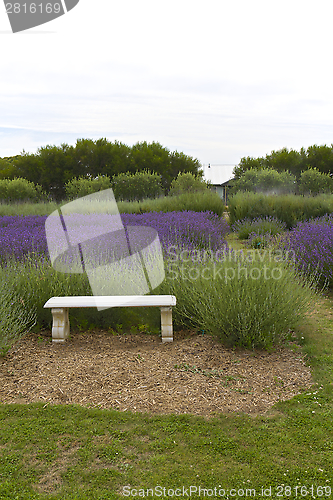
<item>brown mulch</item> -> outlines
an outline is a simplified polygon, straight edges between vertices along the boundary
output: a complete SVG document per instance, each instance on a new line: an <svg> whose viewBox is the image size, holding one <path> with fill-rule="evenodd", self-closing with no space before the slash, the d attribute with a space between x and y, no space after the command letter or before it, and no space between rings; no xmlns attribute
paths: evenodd
<svg viewBox="0 0 333 500"><path fill-rule="evenodd" d="M306 365L302 353L283 348L271 352L226 349L215 339L207 335L202 336L192 332L175 332L173 343L162 343L160 338L154 335L130 334L114 336L102 330L83 334L76 333L64 344L51 343L51 332L30 333L11 349L5 358L0 358L0 403L22 403L43 402L47 404L77 404L88 407L111 408L122 411L147 412L154 414L193 414L207 416L217 413L242 412L250 414L262 414L268 411L276 402L286 400L310 388L313 383L310 370Z"/></svg>

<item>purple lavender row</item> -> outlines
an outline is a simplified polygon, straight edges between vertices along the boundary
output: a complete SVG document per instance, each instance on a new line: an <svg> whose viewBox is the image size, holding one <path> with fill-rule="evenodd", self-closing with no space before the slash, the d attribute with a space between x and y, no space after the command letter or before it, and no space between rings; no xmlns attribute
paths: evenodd
<svg viewBox="0 0 333 500"><path fill-rule="evenodd" d="M173 244L189 250L200 248L216 250L222 247L225 242L225 236L229 230L227 223L216 215L210 212L200 212L187 211L183 212L151 212L143 214L120 214L124 225L146 225L154 228L158 232L164 251ZM20 259L32 252L48 256L45 228L45 221L48 216L5 216L0 218L0 255L2 261L10 256Z"/></svg>
<svg viewBox="0 0 333 500"><path fill-rule="evenodd" d="M294 250L296 258L295 261L299 270L311 273L317 270L321 275L322 281L327 280L330 286L333 286L333 214L303 222L299 222L296 227L291 230L286 236L282 243L284 250Z"/></svg>

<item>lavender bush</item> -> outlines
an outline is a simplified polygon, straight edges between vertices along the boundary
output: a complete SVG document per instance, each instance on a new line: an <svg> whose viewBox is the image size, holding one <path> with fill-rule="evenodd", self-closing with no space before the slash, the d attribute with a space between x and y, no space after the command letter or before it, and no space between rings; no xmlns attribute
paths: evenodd
<svg viewBox="0 0 333 500"><path fill-rule="evenodd" d="M265 256L253 250L250 258L243 252L227 252L217 260L213 254L203 259L175 258L170 263L166 280L159 287L160 293L173 294L177 297L177 305L173 313L174 324L178 327L196 328L215 335L227 346L234 347L269 349L290 339L291 332L310 309L310 304L315 302L315 277L305 280L299 275L291 264L269 253Z"/></svg>
<svg viewBox="0 0 333 500"><path fill-rule="evenodd" d="M270 233L262 234L259 232L251 232L249 235L247 243L250 248L259 249L264 249L273 246L275 242L275 239Z"/></svg>
<svg viewBox="0 0 333 500"><path fill-rule="evenodd" d="M239 239L248 239L251 233L257 236L265 235L274 236L286 230L286 224L275 217L269 216L265 217L259 217L252 219L247 218L240 220L236 221L232 226L232 230L238 233Z"/></svg>
<svg viewBox="0 0 333 500"><path fill-rule="evenodd" d="M229 230L229 226L224 219L211 212L202 212L187 211L183 212L151 212L143 214L121 214L124 226L131 225L150 226L157 230L164 250L170 246L177 244L181 247L191 249L196 247L218 249L225 243L225 237ZM46 216L5 216L0 218L0 254L2 262L11 256L20 259L24 258L27 254L34 253L46 256L48 255L45 231L45 224Z"/></svg>
<svg viewBox="0 0 333 500"><path fill-rule="evenodd" d="M7 258L14 257L17 259L21 259L26 255L34 251L40 254L46 254L47 248L44 225L45 224L46 216L4 216L0 218L0 251L1 261L4 262Z"/></svg>
<svg viewBox="0 0 333 500"><path fill-rule="evenodd" d="M11 288L9 288L7 283L2 279L0 282L0 356L4 356L13 345L28 331L36 324L36 314L35 310L28 307L24 299Z"/></svg>
<svg viewBox="0 0 333 500"><path fill-rule="evenodd" d="M130 225L146 225L154 228L158 233L162 244L162 248L166 251L170 246L174 245L191 250L197 248L203 248L217 250L225 245L225 239L226 235L229 231L229 227L225 219L219 217L215 214L211 212L202 212L186 211L178 212L152 212L144 214L122 214L122 219L125 226Z"/></svg>
<svg viewBox="0 0 333 500"><path fill-rule="evenodd" d="M154 293L176 294L177 304L173 314L175 326L196 327L215 334L228 345L265 348L282 341L305 313L313 298L313 282L306 283L296 272L292 266L277 260L273 254L255 261L246 259L229 251L225 246L225 236L228 231L227 223L212 212L202 213L187 211L183 212L153 212L139 215L121 214L124 225L146 225L157 229L166 256L165 260L167 271L166 279ZM7 258L1 268L0 283L13 291L24 300L26 306L37 313L37 328L51 325L50 312L43 309L43 305L50 296L63 295L91 295L86 274L72 274L56 272L48 260L44 228L45 217L2 217L0 221L0 253ZM137 308L136 314L148 314L150 319L140 320L128 310L107 310L102 313L92 309L71 311L71 325L79 326L82 317L87 328L94 326L105 328L131 320L131 324L149 324L158 328L160 323L160 316L157 308ZM180 253L168 252L170 246L188 250ZM202 258L196 256L197 251Z"/></svg>
<svg viewBox="0 0 333 500"><path fill-rule="evenodd" d="M258 217L272 216L286 223L288 230L296 226L297 222L303 222L316 217L320 217L333 212L333 195L319 195L314 197L310 197L293 195L266 195L258 193L247 193L239 192L230 198L228 202L228 207L230 222L232 224L245 218L254 219Z"/></svg>
<svg viewBox="0 0 333 500"><path fill-rule="evenodd" d="M312 273L317 270L321 277L321 284L325 282L331 287L333 287L333 215L331 214L305 222L301 222L294 228L281 240L280 245L284 250L294 251L296 256L295 261L298 270L306 274Z"/></svg>

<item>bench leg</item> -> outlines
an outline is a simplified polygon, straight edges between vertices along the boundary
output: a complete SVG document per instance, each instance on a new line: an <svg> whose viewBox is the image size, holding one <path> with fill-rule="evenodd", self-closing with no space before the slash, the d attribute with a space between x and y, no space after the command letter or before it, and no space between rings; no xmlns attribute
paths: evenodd
<svg viewBox="0 0 333 500"><path fill-rule="evenodd" d="M52 335L52 341L54 342L63 343L68 338L70 329L68 308L52 308L51 311L53 316Z"/></svg>
<svg viewBox="0 0 333 500"><path fill-rule="evenodd" d="M173 340L173 335L172 314L172 307L160 307L161 313L161 326L162 338L162 342L172 342Z"/></svg>

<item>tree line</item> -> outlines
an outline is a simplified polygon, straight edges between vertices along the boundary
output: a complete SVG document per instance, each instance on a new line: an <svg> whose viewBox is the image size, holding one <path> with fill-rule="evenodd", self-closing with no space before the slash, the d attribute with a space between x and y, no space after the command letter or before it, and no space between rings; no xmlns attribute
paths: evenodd
<svg viewBox="0 0 333 500"><path fill-rule="evenodd" d="M266 168L273 169L279 172L289 171L293 175L299 180L302 172L310 169L314 169L324 174L333 175L333 144L330 146L325 145L319 146L315 144L306 149L302 148L298 151L292 149L284 148L272 152L264 157L243 157L235 168L233 172L235 179L239 179L245 172L251 169L259 170Z"/></svg>
<svg viewBox="0 0 333 500"><path fill-rule="evenodd" d="M230 193L232 195L240 191L254 192L268 194L297 194L309 196L315 196L321 194L333 194L333 177L328 173L324 173L315 168L311 167L301 173L298 179L288 171L278 171L272 168L263 168L259 169L251 168L243 173L239 178L232 181Z"/></svg>
<svg viewBox="0 0 333 500"><path fill-rule="evenodd" d="M66 197L65 186L71 180L81 177L92 179L105 176L111 178L124 173L134 174L142 171L154 173L160 176L162 189L165 195L169 190L172 182L180 172L189 172L196 176L202 177L200 161L179 151L172 152L157 142L139 142L130 147L118 141L111 142L104 138L96 140L86 139L78 139L74 147L64 143L59 146L49 145L41 147L33 154L23 151L21 155L10 157L0 158L0 179L8 179L21 178L40 186L58 202Z"/></svg>

